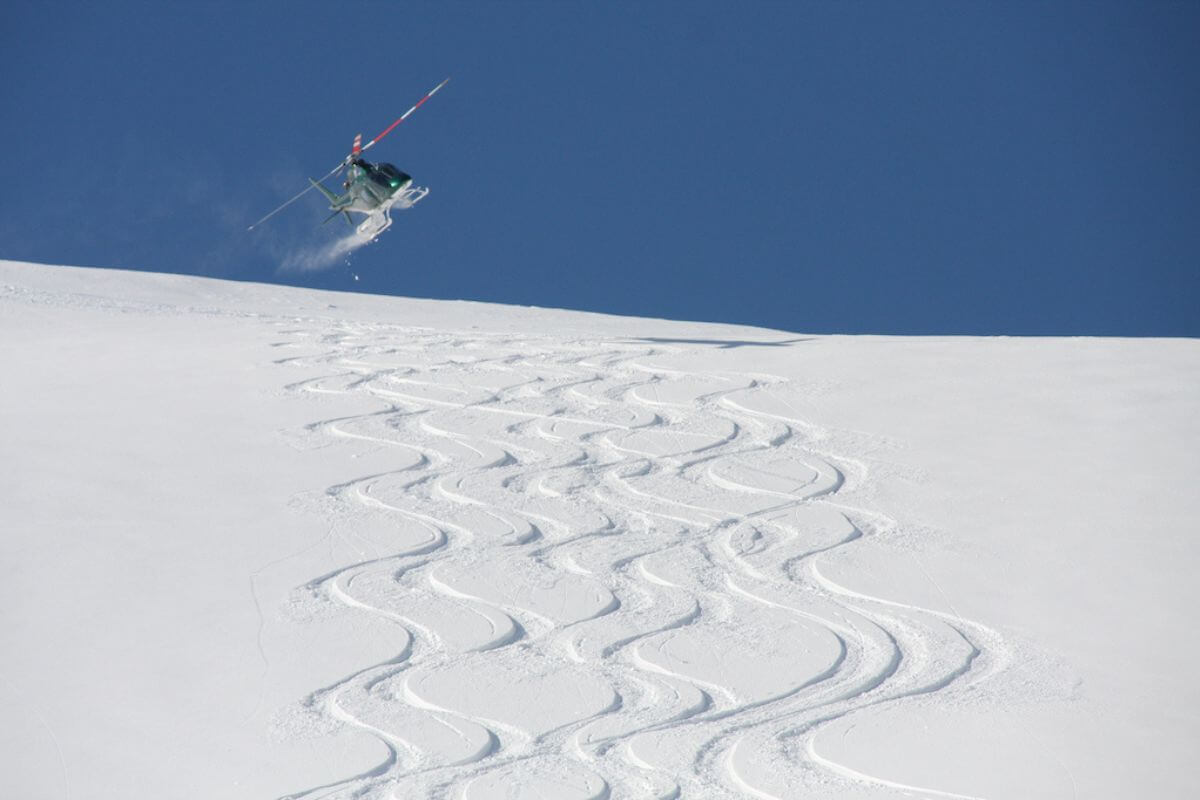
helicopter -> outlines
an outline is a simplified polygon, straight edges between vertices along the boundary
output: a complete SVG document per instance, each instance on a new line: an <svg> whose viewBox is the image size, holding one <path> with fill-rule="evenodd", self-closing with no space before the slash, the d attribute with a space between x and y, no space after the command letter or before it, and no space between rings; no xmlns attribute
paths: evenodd
<svg viewBox="0 0 1200 800"><path fill-rule="evenodd" d="M310 178L311 186L318 189L329 201L332 212L324 223L342 214L349 225L354 226L350 213L364 214L365 218L355 229L362 238L375 238L390 226L392 221L390 214L392 208L408 209L429 193L429 188L413 186L413 178L389 163L372 164L361 157L361 133L355 138L350 161L346 168L346 177L342 184L345 194L338 195L319 182Z"/></svg>
<svg viewBox="0 0 1200 800"><path fill-rule="evenodd" d="M394 208L408 209L429 194L429 188L414 186L412 177L388 163L372 163L363 158L363 154L400 124L446 84L450 78L446 78L400 117L364 146L361 134L356 135L349 155L319 180L309 179L309 186L250 226L247 230L255 229L314 188L319 189L329 202L332 213L325 219L326 223L341 214L353 228L351 213L366 215L356 228L357 235L366 239L375 239L392 224L391 212ZM346 192L339 195L325 186L323 181L338 173L345 172L342 187Z"/></svg>

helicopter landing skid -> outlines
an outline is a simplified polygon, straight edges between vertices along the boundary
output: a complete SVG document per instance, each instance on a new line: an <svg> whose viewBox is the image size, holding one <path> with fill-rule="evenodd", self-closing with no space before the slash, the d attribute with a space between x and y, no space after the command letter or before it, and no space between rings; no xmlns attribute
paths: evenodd
<svg viewBox="0 0 1200 800"><path fill-rule="evenodd" d="M356 231L359 236L369 239L374 239L390 227L393 221L390 215L393 208L406 209L410 208L426 196L430 190L426 187L416 187L410 186L392 196L386 204L382 205L364 219L358 226Z"/></svg>
<svg viewBox="0 0 1200 800"><path fill-rule="evenodd" d="M398 193L394 197L391 205L404 209L410 208L426 196L430 190L426 187L419 187L411 186Z"/></svg>

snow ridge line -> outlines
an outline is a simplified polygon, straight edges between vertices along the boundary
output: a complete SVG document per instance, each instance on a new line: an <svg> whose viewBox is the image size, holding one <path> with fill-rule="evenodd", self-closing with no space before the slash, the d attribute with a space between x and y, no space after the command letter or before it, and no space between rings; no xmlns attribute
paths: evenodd
<svg viewBox="0 0 1200 800"><path fill-rule="evenodd" d="M308 600L376 616L406 629L412 644L396 658L361 670L308 697L328 718L376 736L392 756L368 773L286 795L290 798L487 797L509 790L564 798L833 796L866 783L876 792L958 796L872 777L820 756L813 742L825 724L868 709L959 693L1004 669L1007 650L997 632L952 615L855 592L826 578L817 566L822 556L885 534L899 523L847 499L867 473L863 463L828 451L828 434L787 404L794 387L772 376L695 372L669 365L685 348L657 343L562 340L335 323L289 331L287 344L320 351L277 362L329 373L287 385L292 393L371 397L379 403L370 413L332 417L306 427L303 436L395 452L396 470L349 479L327 490L330 517L373 551L305 585ZM838 464L852 464L853 481Z"/></svg>

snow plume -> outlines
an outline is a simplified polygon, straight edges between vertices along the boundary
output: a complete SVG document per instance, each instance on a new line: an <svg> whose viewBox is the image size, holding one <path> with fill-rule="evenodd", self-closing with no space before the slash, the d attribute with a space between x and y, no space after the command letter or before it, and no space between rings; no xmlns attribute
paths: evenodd
<svg viewBox="0 0 1200 800"><path fill-rule="evenodd" d="M323 270L332 266L340 259L372 241L370 237L361 236L355 230L336 240L323 244L308 244L287 253L280 264L280 272L310 272Z"/></svg>

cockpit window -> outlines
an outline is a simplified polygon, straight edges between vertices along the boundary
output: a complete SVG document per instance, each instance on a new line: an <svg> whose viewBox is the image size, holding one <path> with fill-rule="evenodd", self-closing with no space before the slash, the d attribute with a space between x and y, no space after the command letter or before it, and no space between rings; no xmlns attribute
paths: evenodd
<svg viewBox="0 0 1200 800"><path fill-rule="evenodd" d="M391 164L385 163L379 164L379 171L387 175L389 182L393 185L398 185L406 181L411 180L411 177Z"/></svg>

